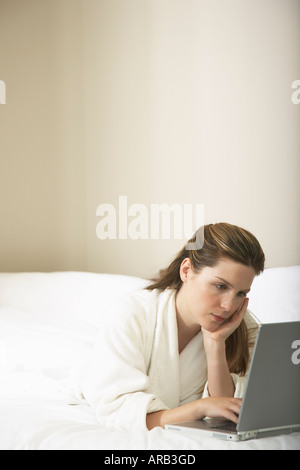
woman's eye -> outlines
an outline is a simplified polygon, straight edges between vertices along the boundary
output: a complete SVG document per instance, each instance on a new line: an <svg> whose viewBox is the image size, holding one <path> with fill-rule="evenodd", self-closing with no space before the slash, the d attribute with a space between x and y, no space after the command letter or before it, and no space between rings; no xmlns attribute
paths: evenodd
<svg viewBox="0 0 300 470"><path fill-rule="evenodd" d="M226 289L227 286L223 284L215 284L216 288L221 290Z"/></svg>
<svg viewBox="0 0 300 470"><path fill-rule="evenodd" d="M240 292L239 291L238 296L242 297L246 297L246 293L242 292Z"/></svg>
<svg viewBox="0 0 300 470"><path fill-rule="evenodd" d="M227 285L223 284L220 284L219 283L215 284L215 285L218 290L225 290L227 289ZM245 297L248 295L245 292L241 291L237 293L237 296L240 297Z"/></svg>

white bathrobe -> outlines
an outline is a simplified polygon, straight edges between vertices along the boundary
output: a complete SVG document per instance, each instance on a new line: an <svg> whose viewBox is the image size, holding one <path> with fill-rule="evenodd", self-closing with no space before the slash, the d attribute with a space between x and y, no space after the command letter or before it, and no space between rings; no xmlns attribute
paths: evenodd
<svg viewBox="0 0 300 470"><path fill-rule="evenodd" d="M81 381L82 391L89 404L94 407L99 423L106 426L131 429L146 429L146 417L147 413L174 408L191 401L208 396L207 387L207 367L202 335L200 331L190 342L180 354L178 350L178 335L175 304L175 290L168 289L162 292L142 290L119 299L113 303L106 313L106 322L100 330L93 356ZM246 378L232 374L235 387L235 397L242 397ZM253 321L247 311L246 321Z"/></svg>

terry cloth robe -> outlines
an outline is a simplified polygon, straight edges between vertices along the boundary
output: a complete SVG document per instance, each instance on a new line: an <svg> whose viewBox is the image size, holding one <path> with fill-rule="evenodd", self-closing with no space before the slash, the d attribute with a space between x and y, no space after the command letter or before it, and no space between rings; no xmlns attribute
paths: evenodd
<svg viewBox="0 0 300 470"><path fill-rule="evenodd" d="M146 430L146 413L174 408L197 399L209 396L207 389L207 365L201 330L179 355L178 348L178 334L175 304L175 290L168 289L162 292L142 290L114 301L109 309L105 314L106 318L105 324L100 329L92 357L81 380L82 393L87 401L95 410L98 422L102 425L133 430ZM245 385L245 378L231 373L235 386L235 397L242 397ZM253 321L247 311L245 321Z"/></svg>

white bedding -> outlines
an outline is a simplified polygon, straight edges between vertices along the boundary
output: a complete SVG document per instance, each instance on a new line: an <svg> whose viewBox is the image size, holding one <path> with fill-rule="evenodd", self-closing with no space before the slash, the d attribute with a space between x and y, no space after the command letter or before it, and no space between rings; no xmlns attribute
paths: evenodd
<svg viewBox="0 0 300 470"><path fill-rule="evenodd" d="M140 449L159 450L244 449L300 449L300 433L287 436L278 436L237 443L202 437L188 436L156 428L150 431L136 433L100 427L92 410L81 397L77 379L86 363L94 341L97 330L105 313L105 305L116 295L142 287L146 281L133 277L102 274L64 272L60 273L34 273L0 274L0 449L105 449L136 450ZM268 269L254 281L249 308L263 322L300 320L300 266Z"/></svg>

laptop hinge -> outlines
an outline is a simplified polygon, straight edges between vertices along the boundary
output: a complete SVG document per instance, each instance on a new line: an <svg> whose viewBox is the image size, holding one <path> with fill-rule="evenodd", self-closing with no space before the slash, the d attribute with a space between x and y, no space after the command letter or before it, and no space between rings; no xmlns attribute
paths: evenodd
<svg viewBox="0 0 300 470"><path fill-rule="evenodd" d="M243 439L255 439L257 435L258 431L247 431L242 433L241 432Z"/></svg>

